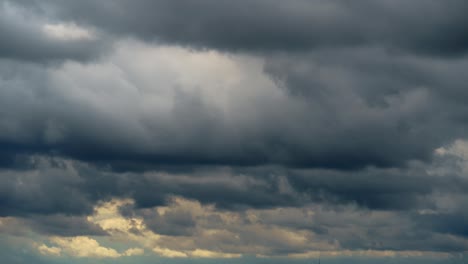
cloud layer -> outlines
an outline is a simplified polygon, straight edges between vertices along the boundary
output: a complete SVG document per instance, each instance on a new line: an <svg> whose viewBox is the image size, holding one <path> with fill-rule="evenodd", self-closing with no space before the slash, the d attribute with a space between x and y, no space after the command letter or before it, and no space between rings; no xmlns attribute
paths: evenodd
<svg viewBox="0 0 468 264"><path fill-rule="evenodd" d="M468 249L468 216L463 207L468 201L468 155L466 91L468 58L466 3L458 0L438 1L291 1L146 1L5 1L0 1L0 185L0 243L12 248L7 259L16 264L31 260L82 261L111 258L123 263L158 256L173 260L220 259L231 261L251 255L258 264L262 258L340 258L428 258L435 261L466 256Z"/></svg>

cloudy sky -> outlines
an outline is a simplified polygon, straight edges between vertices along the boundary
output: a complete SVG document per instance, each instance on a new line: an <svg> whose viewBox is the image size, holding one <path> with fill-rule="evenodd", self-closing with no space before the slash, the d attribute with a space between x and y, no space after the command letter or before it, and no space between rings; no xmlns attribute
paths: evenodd
<svg viewBox="0 0 468 264"><path fill-rule="evenodd" d="M0 254L2 264L161 263L219 263L242 264L318 263L319 255L323 263L466 263L468 256L468 91L468 2L464 0L197 0L79 0L0 0Z"/></svg>

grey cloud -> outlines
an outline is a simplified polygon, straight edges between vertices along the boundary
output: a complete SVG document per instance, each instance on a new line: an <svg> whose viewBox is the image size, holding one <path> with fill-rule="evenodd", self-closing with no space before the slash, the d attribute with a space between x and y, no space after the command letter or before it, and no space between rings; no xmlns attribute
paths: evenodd
<svg viewBox="0 0 468 264"><path fill-rule="evenodd" d="M0 199L1 208L0 213L2 216L39 214L52 214L62 212L66 213L79 214L91 213L93 206L84 193L76 187L80 185L79 180L79 176L70 174L64 175L64 171L52 168L38 171L1 171L1 178L2 184L0 188L1 192Z"/></svg>
<svg viewBox="0 0 468 264"><path fill-rule="evenodd" d="M410 209L422 206L428 206L425 196L430 194L439 188L444 188L448 180L443 181L435 177L431 177L422 171L414 170L379 170L367 169L349 173L333 171L313 171L292 173L294 176L290 177L291 184L296 188L310 193L312 197L319 200L326 199L353 202L363 206L375 209ZM352 177L352 181L348 180Z"/></svg>
<svg viewBox="0 0 468 264"><path fill-rule="evenodd" d="M468 237L468 229L466 226L467 217L466 213L462 212L454 212L450 213L445 213L421 215L417 216L418 221L426 228L430 230L433 230L437 232L448 234L458 235L459 236Z"/></svg>
<svg viewBox="0 0 468 264"><path fill-rule="evenodd" d="M368 210L352 206L329 207L315 204L311 204L301 207L278 207L271 209L252 209L245 211L226 211L195 207L187 210L177 206L164 207L165 212L170 214L169 218L183 210L189 215L191 220L177 223L161 222L155 208L132 211L138 216L143 216L146 224L154 225L151 230L164 235L169 235L166 231L168 226L183 233L171 233L160 246L165 246L178 250L191 250L195 247L242 253L255 252L270 255L280 255L305 252L312 250L325 252L336 250L407 250L441 252L463 252L468 246L468 241L459 234L448 234L437 229L426 228L425 221L405 212L393 211ZM217 230L216 233L205 232L208 230Z"/></svg>
<svg viewBox="0 0 468 264"><path fill-rule="evenodd" d="M462 238L455 238L448 235L437 233L437 230L420 228L416 227L424 224L424 221L416 220L407 214L400 212L392 212L376 210L364 210L351 206L343 206L338 208L316 207L307 208L314 214L308 215L306 211L302 211L295 209L278 210L265 213L259 218L264 219L265 223L291 227L297 229L313 230L315 236L322 240L326 241L332 238L337 239L341 247L356 250L364 249L385 250L405 250L442 251L458 251L467 246L466 240Z"/></svg>
<svg viewBox="0 0 468 264"><path fill-rule="evenodd" d="M24 226L30 227L35 231L41 234L52 236L63 236L67 237L76 236L102 236L108 234L98 226L91 223L87 221L86 217L62 215L58 214L59 215L46 215L48 216L40 215L30 216L26 218L21 219Z"/></svg>
<svg viewBox="0 0 468 264"><path fill-rule="evenodd" d="M134 198L139 207L149 207L164 204L167 195L176 194L229 209L299 205L311 200L335 203L353 203L373 209L408 210L434 206L427 196L438 190L460 192L467 182L455 175L441 179L427 174L423 168L412 167L412 161L434 162L434 149L463 136L465 125L461 119L466 108L454 95L460 92L465 75L453 75L466 65L466 60L427 59L405 55L393 57L382 49L333 49L323 53L308 53L301 57L294 55L270 56L262 69L262 59L230 57L217 53L211 56L224 63L232 63L223 79L236 72L244 81L230 87L229 103L219 105L219 79L215 83L197 78L194 84L178 83L187 75L206 74L190 68L148 68L152 78L136 73L139 68L127 62L130 55L165 63L163 54L170 52L188 64L186 57L199 54L178 48L160 49L133 42L125 42L116 47L115 54L100 63L92 64L67 63L59 67L46 69L22 62L1 61L0 150L10 168L19 168L18 161L32 153L44 155L65 156L90 163L91 168L81 167L76 181L58 175L67 171L45 170L40 187L33 185L28 173L9 171L14 177L6 177L3 192L3 214L45 213L52 214L62 211L83 215L90 212L94 203L113 196ZM203 177L201 171L193 172L193 168L232 166L239 177L221 176L212 171ZM135 171L169 170L180 169L179 176L168 179L158 175L139 173ZM57 199L68 193L75 193L77 200ZM23 194L15 188L24 177ZM264 165L269 169L251 169L252 165ZM276 80L276 85L263 74L263 70ZM286 178L289 186L280 185L281 178ZM202 55L204 66L210 62ZM306 166L303 172L293 169ZM247 82L257 85L244 87ZM164 108L169 101L172 105Z"/></svg>
<svg viewBox="0 0 468 264"><path fill-rule="evenodd" d="M318 202L331 205L337 204L354 205L375 210L401 210L405 211L424 210L438 210L438 200L434 200L434 194L463 194L468 184L467 179L454 168L449 175L429 174L431 167L416 165L403 169L368 169L350 172L335 170L297 170L272 167L223 169L210 167L183 171L170 169L144 173L116 172L84 163L58 158L32 157L28 166L21 170L5 170L1 172L2 187L1 212L3 216L13 215L20 216L35 215L51 215L63 213L75 215L86 215L92 213L92 208L98 201L107 200L113 197L126 197L134 199L138 208L147 208L166 204L168 198L175 195L197 200L205 204L213 204L220 208L231 210L244 210L248 208L271 208L277 206L300 206L312 202Z"/></svg>
<svg viewBox="0 0 468 264"><path fill-rule="evenodd" d="M61 62L64 60L74 60L83 61L94 60L104 52L107 45L107 40L97 38L89 39L60 39L49 36L45 30L45 26L49 24L71 23L67 21L55 21L38 13L39 8L33 8L29 5L33 3L31 2L24 6L18 5L18 2L4 1L0 1L0 32L2 39L0 42L0 58L32 62L48 63Z"/></svg>
<svg viewBox="0 0 468 264"><path fill-rule="evenodd" d="M79 222L80 218L60 218L60 214L80 216L92 214L96 202L108 200L114 197L131 198L135 200L137 207L146 208L167 204L167 199L175 195L179 195L228 208L269 207L278 205L295 204L301 203L293 193L284 193L278 192L280 183L276 180L271 182L266 179L255 179L255 177L237 174L231 171L224 171L220 169L200 170L189 172L174 172L168 171L141 173L117 173L82 163L59 158L39 157L32 157L30 163L22 170L1 170L0 175L1 184L0 209L1 216L21 216L28 217L36 215L46 215L51 217L37 220L45 223L63 220L62 225L75 221Z"/></svg>
<svg viewBox="0 0 468 264"><path fill-rule="evenodd" d="M331 167L351 167L365 161L374 165L388 167L404 165L409 160L429 160L434 149L450 142L454 138L463 138L466 125L459 114L466 110L459 100L464 93L462 85L465 81L463 75L455 74L467 61L463 59L457 60L427 59L399 54L395 55L381 49L371 48L331 49L299 55L271 56L267 61L265 69L279 85L292 96L304 101L310 105L310 115L316 115L317 128L313 129L315 138L320 138L322 142L330 142L327 147L319 150L318 162L327 163ZM309 159L312 164L314 159Z"/></svg>
<svg viewBox="0 0 468 264"><path fill-rule="evenodd" d="M465 208L468 183L463 155L442 154L453 141L466 139L468 109L466 105L467 57L466 3L458 0L438 1L304 1L181 1L112 1L41 1L0 1L0 69L0 217L15 217L39 234L66 236L107 234L84 219L96 205L114 198L131 198L135 203L133 207L121 208L122 215L142 217L149 229L167 237L167 244L175 248L182 238L207 248L243 253L285 254L306 252L311 246L289 238L287 231L305 233L305 240L315 238L324 243L311 245L322 250L340 249L411 250L461 252L468 250ZM173 197L192 199L221 212L236 214L236 225L230 226L220 215L212 214L204 218L185 208L177 208L165 214L153 210L157 206L168 206ZM73 25L94 30L98 38L65 40L47 35L42 27L49 23L55 25ZM227 229L211 237L204 236L203 231L210 228ZM248 215L254 211L258 220Z"/></svg>
<svg viewBox="0 0 468 264"><path fill-rule="evenodd" d="M420 223L420 229L430 230L442 234L446 234L468 238L468 232L466 224L467 215L464 209L468 198L465 191L460 192L455 192L440 194L432 198L436 204L434 210L424 210L417 214L410 214L411 219L416 222ZM459 184L460 189L466 189L466 183L464 184Z"/></svg>
<svg viewBox="0 0 468 264"><path fill-rule="evenodd" d="M253 77L247 68L240 73L249 82L263 84L249 88L239 83L224 94L229 101L220 105L215 84L202 84L208 93L197 92L190 84L179 84L177 80L185 78L184 72L178 72L175 78L166 82L166 69L158 69L157 76L147 80L135 74L136 66L123 63L128 56L137 56L128 48L155 53L150 47L134 43L126 43L114 56L96 64L88 65L70 63L49 71L25 64L3 61L2 68L14 67L2 79L2 97L0 142L5 165L11 164L18 153L55 153L99 164L108 164L119 170L149 169L153 167L169 165L189 166L198 165L221 165L250 166L274 164L291 167L358 169L368 166L387 167L401 167L413 160L430 161L434 149L466 136L464 116L467 110L461 99L466 76L459 73L466 67L466 60L426 59L407 55L394 56L379 48L343 49L297 55L272 56L266 59L265 76L258 64ZM175 70L187 70L189 75L196 70L190 67ZM235 61L237 67L244 67L244 62ZM256 92L253 96L246 94L247 89ZM276 85L267 78L276 79Z"/></svg>
<svg viewBox="0 0 468 264"><path fill-rule="evenodd" d="M447 251L453 252L464 251L467 247L463 208L466 182L464 174L455 176L422 174L424 168L416 166L409 169L372 169L355 172L316 170L291 170L275 168L249 168L227 169L201 168L188 171L165 171L140 173L114 172L80 162L58 158L34 157L32 167L23 171L3 171L0 178L4 187L0 204L2 216L20 216L23 224L42 234L65 236L90 235L107 235L103 231L86 221L84 216L92 214L92 208L101 202L116 198L132 198L136 205L120 208L122 215L129 218L142 217L149 229L166 237L165 244L176 249L180 239L187 239L206 249L220 248L228 252L261 252L274 255L305 252L311 248L291 238L283 229L308 234L320 243L313 246L326 250L338 240L341 249L353 249ZM173 206L171 202L174 196L201 202L201 206L215 205L206 213L191 205ZM203 235L206 229L227 230L214 236ZM170 206L164 214L155 210L155 206ZM452 199L458 195L459 199L447 204L444 199ZM219 216L224 213L238 216L225 218ZM442 193L448 198L439 198ZM236 233L240 239L232 238Z"/></svg>
<svg viewBox="0 0 468 264"><path fill-rule="evenodd" d="M377 45L391 49L424 54L447 55L454 55L466 52L468 47L467 30L462 25L466 24L466 17L463 11L466 7L466 2L458 0L451 0L443 4L437 1L390 1L389 0L350 2L338 0L330 1L315 1L297 0L285 2L277 0L273 1L258 0L252 1L222 1L206 0L197 2L160 0L156 1L139 0L135 1L118 0L111 3L97 3L93 1L84 1L69 3L58 1L47 1L45 7L55 11L56 16L101 28L117 34L131 35L146 39L191 46L236 50L258 51L273 50L307 50L319 47L342 46Z"/></svg>
<svg viewBox="0 0 468 264"><path fill-rule="evenodd" d="M161 216L158 212L152 212L142 213L144 218L147 219L145 222L149 229L159 234L173 236L184 236L192 234L196 223L194 217L189 210L179 209L177 210L171 211Z"/></svg>

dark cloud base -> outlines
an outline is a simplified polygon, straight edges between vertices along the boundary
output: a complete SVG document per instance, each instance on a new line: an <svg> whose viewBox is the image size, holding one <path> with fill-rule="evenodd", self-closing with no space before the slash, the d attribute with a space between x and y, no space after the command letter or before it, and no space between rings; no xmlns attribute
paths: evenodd
<svg viewBox="0 0 468 264"><path fill-rule="evenodd" d="M148 228L162 235L175 236L185 236L193 234L197 229L195 217L191 212L178 209L162 215L148 208L166 205L175 196L199 201L206 205L213 204L220 210L235 212L243 212L248 209L300 208L311 205L322 205L324 209L317 211L315 221L310 223L300 215L283 223L280 217L262 216L264 224L284 226L296 230L308 230L325 239L337 228L343 225L356 225L357 230L365 228L372 239L383 242L375 244L369 242L369 237L335 236L345 249L356 250L411 250L461 252L467 249L465 244L447 239L446 234L467 239L464 208L467 197L465 192L468 182L463 175L452 176L428 175L418 166L407 169L371 169L352 173L332 170L295 170L271 168L205 169L194 170L189 173L165 171L140 173L119 173L100 169L88 164L59 158L33 157L35 165L24 171L1 171L2 185L0 203L2 216L20 216L26 225L43 234L64 236L83 235L107 235L104 231L84 220L84 216L92 214L93 206L116 197L135 199L135 205L121 208L122 215L126 217L142 216ZM451 202L452 213L444 213L437 201L439 196L452 197L458 197ZM391 217L384 220L362 219L362 215L371 212L390 213ZM395 229L391 236L381 230ZM211 219L213 228L219 220Z"/></svg>
<svg viewBox="0 0 468 264"><path fill-rule="evenodd" d="M141 0L133 1L120 0L112 3L103 3L97 4L93 1L83 1L64 4L59 1L45 1L44 8L54 6L58 17L98 27L116 34L132 35L148 40L156 39L165 42L197 47L217 48L227 50L255 51L284 50L288 51L307 50L323 47L357 46L375 44L394 50L401 50L411 53L429 54L439 56L457 56L466 52L468 48L468 43L465 14L466 2L459 0L452 0L441 3L437 1L389 1L385 0L371 1L363 1L351 4L343 0L320 1L293 0L285 4L281 0L230 1L204 0L199 2L162 0L156 1Z"/></svg>

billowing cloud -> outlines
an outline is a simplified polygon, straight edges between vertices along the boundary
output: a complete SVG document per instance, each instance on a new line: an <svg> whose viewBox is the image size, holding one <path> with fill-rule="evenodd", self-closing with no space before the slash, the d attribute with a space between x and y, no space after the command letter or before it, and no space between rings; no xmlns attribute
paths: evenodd
<svg viewBox="0 0 468 264"><path fill-rule="evenodd" d="M466 3L460 0L436 1L322 1L290 0L215 1L119 0L110 2L82 1L0 1L0 191L0 254L9 263L87 262L152 263L158 257L173 263L221 259L230 263L311 259L321 257L338 262L345 257L351 261L388 258L417 262L429 259L436 261L463 260L468 250L467 210L468 196L468 153L466 92L468 57Z"/></svg>
<svg viewBox="0 0 468 264"><path fill-rule="evenodd" d="M109 164L116 169L144 170L157 166L225 165L232 166L278 165L290 167L306 167L356 169L368 166L387 167L401 167L414 160L430 161L434 150L464 136L466 126L460 116L467 110L456 95L463 92L464 75L454 76L453 72L460 72L466 67L466 60L428 60L410 56L392 57L382 49L349 49L307 54L303 56L272 56L267 59L256 57L224 54L214 51L194 51L177 47L159 46L155 47L132 41L119 43L113 55L99 63L85 64L70 62L59 67L45 70L33 65L4 61L2 66L12 73L2 77L2 116L0 142L6 165L13 163L17 154L40 153L55 153L95 163Z"/></svg>

